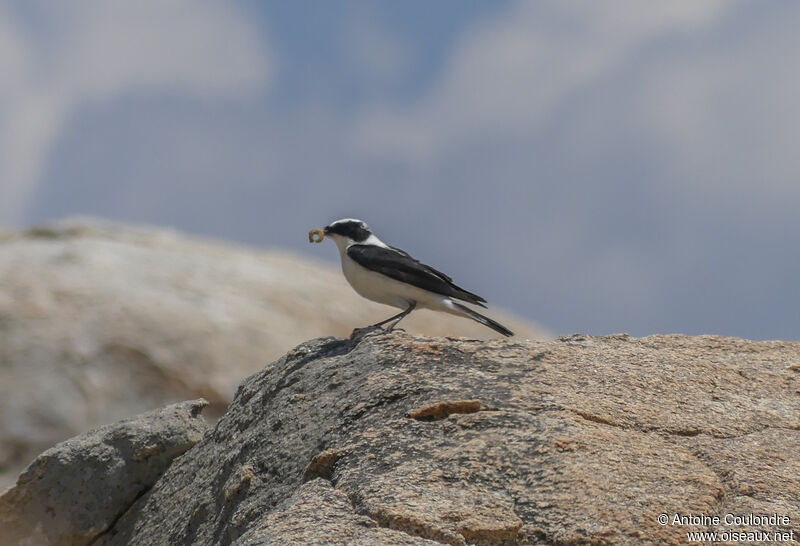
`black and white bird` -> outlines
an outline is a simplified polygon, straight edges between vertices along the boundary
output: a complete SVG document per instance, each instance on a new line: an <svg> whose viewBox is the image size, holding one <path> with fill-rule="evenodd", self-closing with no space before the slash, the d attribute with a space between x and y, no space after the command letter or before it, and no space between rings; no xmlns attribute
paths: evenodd
<svg viewBox="0 0 800 546"><path fill-rule="evenodd" d="M512 336L514 332L459 302L464 302L485 308L485 299L454 284L450 277L435 269L418 261L402 250L387 245L374 235L365 222L355 219L341 219L309 234L310 241L319 242L325 237L333 239L339 249L344 276L357 293L370 300L402 309L402 312L370 327L375 328L391 322L387 329L391 330L405 317L415 309L425 308L470 318L506 336ZM319 238L314 240L313 234Z"/></svg>

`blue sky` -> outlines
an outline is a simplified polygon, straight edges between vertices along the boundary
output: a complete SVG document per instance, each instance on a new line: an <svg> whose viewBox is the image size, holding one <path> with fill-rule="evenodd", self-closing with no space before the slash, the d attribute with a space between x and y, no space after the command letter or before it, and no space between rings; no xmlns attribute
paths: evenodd
<svg viewBox="0 0 800 546"><path fill-rule="evenodd" d="M634 3L621 1L438 2L101 2L0 2L0 177L0 227L13 228L76 214L155 224L335 260L335 249L307 245L307 230L344 215L366 219L383 239L450 273L466 288L558 332L715 333L755 338L798 339L800 328L800 153L799 4L788 0L753 3L723 0Z"/></svg>

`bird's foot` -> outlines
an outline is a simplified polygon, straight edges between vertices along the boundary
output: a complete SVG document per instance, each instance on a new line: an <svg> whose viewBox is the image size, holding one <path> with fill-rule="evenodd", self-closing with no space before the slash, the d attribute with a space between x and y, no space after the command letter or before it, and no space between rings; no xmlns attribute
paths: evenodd
<svg viewBox="0 0 800 546"><path fill-rule="evenodd" d="M381 335L387 332L381 326L375 325L359 328L354 329L350 336L350 340L354 342L358 342L368 336L373 335Z"/></svg>

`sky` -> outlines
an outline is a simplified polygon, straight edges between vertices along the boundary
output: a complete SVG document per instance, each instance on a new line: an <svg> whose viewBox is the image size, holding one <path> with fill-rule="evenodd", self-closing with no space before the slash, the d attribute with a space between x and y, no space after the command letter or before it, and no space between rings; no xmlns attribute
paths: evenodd
<svg viewBox="0 0 800 546"><path fill-rule="evenodd" d="M460 285L555 332L724 334L757 339L800 339L800 32L800 3L791 1L675 0L670 2L590 1L308 1L77 0L69 3L0 0L0 229L16 229L79 214L172 227L192 233L338 261L334 245L307 245L307 231L344 216L364 219L383 240L452 275Z"/></svg>

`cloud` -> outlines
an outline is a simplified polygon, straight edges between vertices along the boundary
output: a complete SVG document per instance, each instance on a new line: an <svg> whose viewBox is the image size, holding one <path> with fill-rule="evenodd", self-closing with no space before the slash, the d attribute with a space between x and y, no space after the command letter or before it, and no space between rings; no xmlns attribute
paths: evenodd
<svg viewBox="0 0 800 546"><path fill-rule="evenodd" d="M488 23L476 26L463 36L433 90L410 109L381 106L364 113L354 144L366 152L385 157L403 156L416 161L430 159L458 145L475 134L515 134L538 129L560 104L574 93L613 72L645 46L671 34L701 31L718 18L726 4L724 0L697 2L689 0L651 4L621 1L599 2L519 2L503 15Z"/></svg>
<svg viewBox="0 0 800 546"><path fill-rule="evenodd" d="M643 141L659 147L658 155L669 160L670 177L679 191L696 191L695 182L702 176L702 188L712 192L731 187L745 188L754 193L800 197L800 155L793 152L800 135L800 76L787 52L800 47L800 37L791 29L800 12L792 3L753 12L742 3L719 1L706 2L682 1L653 4L622 2L520 2L496 19L465 32L431 91L413 105L384 103L365 108L351 135L353 149L370 159L394 161L418 169L431 167L483 141L508 139L525 142L528 137L556 132L575 147L571 154L590 162L621 147L619 143L634 147Z"/></svg>
<svg viewBox="0 0 800 546"><path fill-rule="evenodd" d="M413 61L413 43L404 40L394 32L392 28L380 21L373 4L357 4L347 18L343 39L344 51L358 71L357 78L360 84L379 88L383 91L391 90L391 86L403 81L410 71Z"/></svg>
<svg viewBox="0 0 800 546"><path fill-rule="evenodd" d="M238 99L259 91L269 82L273 64L258 34L243 11L228 3L147 0L134 2L89 0L69 3L27 2L0 5L0 67L4 76L0 82L0 181L0 223L14 225L21 221L29 199L40 180L51 146L74 111L87 103L107 101L130 94L163 92L213 99Z"/></svg>
<svg viewBox="0 0 800 546"><path fill-rule="evenodd" d="M796 205L800 196L800 156L794 151L800 138L800 72L794 69L795 61L790 53L800 47L800 36L792 30L800 17L800 7L789 2L783 10L740 10L727 19L709 37L686 45L674 55L664 56L657 65L643 71L638 89L629 96L637 131L657 139L670 163L671 178L681 192L695 192L727 202L745 200L752 206L755 200L766 200L772 207L781 205L781 200L789 199Z"/></svg>

